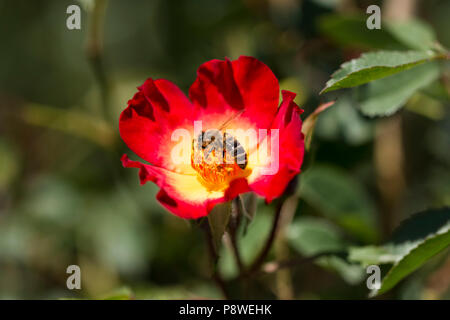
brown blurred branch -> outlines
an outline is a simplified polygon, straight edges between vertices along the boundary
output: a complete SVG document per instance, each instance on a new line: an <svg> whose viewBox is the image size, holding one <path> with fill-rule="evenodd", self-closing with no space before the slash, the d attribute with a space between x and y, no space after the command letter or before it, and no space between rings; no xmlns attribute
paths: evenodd
<svg viewBox="0 0 450 320"><path fill-rule="evenodd" d="M266 263L262 266L261 271L265 273L274 273L286 268L294 267L315 261L315 260L325 256L335 254L333 255L339 254L336 252L324 252L308 257L304 257L287 260L281 261L275 261Z"/></svg>
<svg viewBox="0 0 450 320"><path fill-rule="evenodd" d="M404 165L404 157L401 114L384 119L379 120L376 125L376 133L374 147L374 159L377 176L377 184L381 198L382 225L385 236L390 234L395 226L400 220L398 208L404 193L405 186ZM400 21L408 20L414 15L416 6L416 0L386 0L383 4L383 17L393 20Z"/></svg>
<svg viewBox="0 0 450 320"><path fill-rule="evenodd" d="M409 19L415 15L417 2L416 0L384 0L382 9L383 17L390 20L400 21L404 21Z"/></svg>
<svg viewBox="0 0 450 320"><path fill-rule="evenodd" d="M277 261L284 261L289 259L289 254L290 252L285 235L287 226L291 223L297 209L299 199L297 195L292 195L284 201L281 211L281 216L278 231L278 235L274 247L275 257ZM292 277L291 270L287 269L282 270L276 274L276 293L278 298L284 300L289 300L294 298L294 289L292 283ZM265 265L261 267L263 270Z"/></svg>
<svg viewBox="0 0 450 320"><path fill-rule="evenodd" d="M88 59L90 61L93 72L99 85L102 102L102 112L105 119L109 119L110 115L109 104L110 86L105 69L103 55L103 30L104 20L107 4L107 0L96 0L94 3L94 7L90 15L90 17L86 50Z"/></svg>
<svg viewBox="0 0 450 320"><path fill-rule="evenodd" d="M427 277L425 289L423 293L423 299L437 300L441 298L450 288L450 256L447 256L441 265L435 270L434 270L432 274Z"/></svg>
<svg viewBox="0 0 450 320"><path fill-rule="evenodd" d="M250 276L258 271L264 262L268 255L273 244L279 229L280 222L284 205L290 197L290 196L294 195L296 190L299 179L297 175L290 181L284 193L278 200L274 216L271 230L263 248L259 254L249 268L247 272L242 276Z"/></svg>
<svg viewBox="0 0 450 320"><path fill-rule="evenodd" d="M377 184L381 198L382 208L382 216L383 230L385 235L389 235L400 219L397 214L399 203L403 195L405 184L405 179L403 170L404 166L404 157L402 135L402 124L400 115L396 115L389 118L380 120L376 125L376 133L374 147L374 155L375 167L377 175Z"/></svg>

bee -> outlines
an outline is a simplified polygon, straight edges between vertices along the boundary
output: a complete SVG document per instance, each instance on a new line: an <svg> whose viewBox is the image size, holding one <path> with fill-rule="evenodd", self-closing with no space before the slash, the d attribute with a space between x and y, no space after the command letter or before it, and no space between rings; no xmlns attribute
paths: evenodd
<svg viewBox="0 0 450 320"><path fill-rule="evenodd" d="M197 143L193 142L193 146L194 150L196 144L198 146L197 151L201 151L206 162L210 162L218 160L226 164L235 163L243 170L247 167L248 161L248 157L244 148L234 136L216 129L211 129L206 131L202 131L197 138ZM220 154L215 153L222 153Z"/></svg>
<svg viewBox="0 0 450 320"><path fill-rule="evenodd" d="M207 177L215 183L219 183L229 177L243 174L248 164L248 155L241 143L232 135L222 131L231 121L242 113L238 113L229 119L217 129L211 129L201 132L192 142L192 166L205 177ZM199 156L198 161L194 163L194 153Z"/></svg>

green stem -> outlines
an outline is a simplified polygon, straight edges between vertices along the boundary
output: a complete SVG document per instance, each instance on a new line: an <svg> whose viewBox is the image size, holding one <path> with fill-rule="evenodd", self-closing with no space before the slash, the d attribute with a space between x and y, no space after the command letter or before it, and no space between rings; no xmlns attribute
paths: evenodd
<svg viewBox="0 0 450 320"><path fill-rule="evenodd" d="M271 248L276 236L281 215L281 212L284 201L279 200L274 216L271 230L263 248L248 270L247 274L250 275L258 271L264 262Z"/></svg>
<svg viewBox="0 0 450 320"><path fill-rule="evenodd" d="M242 201L239 195L233 201L231 218L228 230L229 230L230 242L234 257L240 274L243 274L245 271L238 245L238 237L237 232L238 234L238 229L243 214L242 209Z"/></svg>
<svg viewBox="0 0 450 320"><path fill-rule="evenodd" d="M221 291L225 299L229 299L230 297L226 284L221 275L217 267L219 256L217 252L216 248L209 223L206 220L206 223L202 223L200 226L203 230L205 234L208 251L208 254L210 261L212 272L211 276L217 286Z"/></svg>

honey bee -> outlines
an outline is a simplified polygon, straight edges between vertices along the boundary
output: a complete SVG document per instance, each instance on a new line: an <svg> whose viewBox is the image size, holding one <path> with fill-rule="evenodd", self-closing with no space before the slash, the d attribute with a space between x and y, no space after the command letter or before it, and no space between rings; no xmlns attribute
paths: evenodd
<svg viewBox="0 0 450 320"><path fill-rule="evenodd" d="M248 157L244 148L234 136L216 129L211 129L206 131L202 131L197 138L197 143L193 142L193 149L196 145L198 146L197 150L202 152L206 162L210 162L214 160L210 157L220 158L214 152L222 153L221 158L225 164L235 163L243 170L247 167L248 161Z"/></svg>
<svg viewBox="0 0 450 320"><path fill-rule="evenodd" d="M211 129L201 132L192 142L192 154L191 161L193 166L209 184L220 184L234 177L247 175L248 155L241 143L235 137L228 133L223 131L229 122L236 118L240 113L229 119L217 129ZM197 161L194 161L195 155L198 155Z"/></svg>

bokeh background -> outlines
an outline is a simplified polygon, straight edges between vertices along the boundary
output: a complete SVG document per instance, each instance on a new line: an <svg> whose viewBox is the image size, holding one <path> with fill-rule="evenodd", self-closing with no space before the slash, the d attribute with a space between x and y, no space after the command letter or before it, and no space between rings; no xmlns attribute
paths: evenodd
<svg viewBox="0 0 450 320"><path fill-rule="evenodd" d="M365 26L367 5L378 4L384 11L388 4L373 0L242 0L118 1L68 1L64 0L16 1L0 0L0 299L93 298L222 298L221 293L212 280L204 236L195 226L166 212L154 199L158 188L151 183L140 187L136 170L121 168L120 157L124 152L137 159L118 137L118 116L141 83L148 77L170 79L186 92L194 80L198 66L209 59L250 55L265 62L278 77L282 87L298 93L296 102L304 108L306 116L321 102L337 99L337 104L321 115L316 128L311 153L300 179L299 196L292 222L277 242L270 258L307 256L337 246L381 243L388 238L394 227L411 214L430 207L450 205L450 145L449 78L445 78L415 94L401 111L389 118L367 118L358 111L354 89L319 96L319 92L340 64L368 50L403 47L382 31L369 31ZM247 296L255 298L335 299L366 298L365 271L336 257L263 276L254 281ZM450 262L447 251L433 259L389 294L386 298L441 299L450 298ZM412 14L431 25L443 45L450 48L450 0L416 0ZM261 246L270 226L273 207L258 201L257 215L240 242L244 261L250 261ZM80 265L82 273L82 290L69 291L66 287L66 267L72 264ZM81 30L68 30L66 8L73 3L82 6ZM219 268L227 279L237 273L227 246L222 251Z"/></svg>

